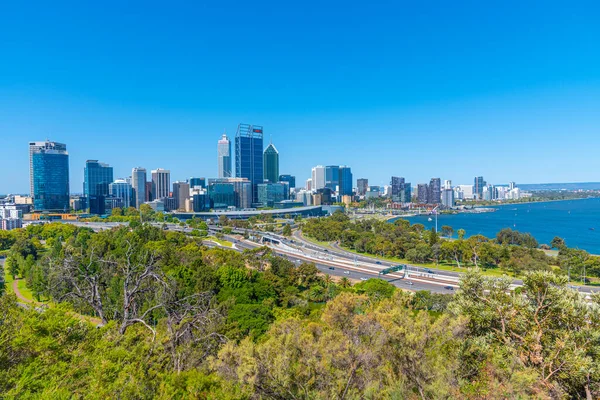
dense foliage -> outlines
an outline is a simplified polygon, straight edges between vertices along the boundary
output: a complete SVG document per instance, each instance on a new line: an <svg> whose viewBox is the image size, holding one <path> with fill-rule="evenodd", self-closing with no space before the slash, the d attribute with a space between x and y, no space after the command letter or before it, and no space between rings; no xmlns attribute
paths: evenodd
<svg viewBox="0 0 600 400"><path fill-rule="evenodd" d="M556 237L551 244L559 250L558 258L549 256L543 251L539 249L537 241L528 233L521 233L507 228L500 231L495 239L490 239L480 235L475 235L465 238L465 232L459 228L457 241L440 237L436 232L424 230L423 224L410 224L407 220L399 219L393 223L372 219L364 219L354 222L342 213L336 213L330 217L306 220L301 228L304 234L320 241L337 241L342 247L364 253L385 257L394 257L416 263L444 263L460 267L473 266L485 269L497 269L519 275L529 271L555 271L577 277L589 276L600 277L600 257L593 256L582 250L568 248L562 239ZM441 231L449 235L454 231L451 227L444 226Z"/></svg>
<svg viewBox="0 0 600 400"><path fill-rule="evenodd" d="M596 398L600 396L600 298L587 299L567 287L565 278L546 271L527 272L523 287L511 292L509 280L485 278L474 269L466 273L456 296L403 292L384 280L372 279L355 284L321 275L312 264L295 265L263 248L242 252L204 247L198 238L145 225L96 233L58 223L9 232L2 240L8 274L26 278L29 287L37 298L53 300L50 308L20 306L10 290L0 297L0 398L130 398L269 399L530 398ZM406 236L429 246L428 232L403 226ZM83 313L98 317L99 328L88 322Z"/></svg>

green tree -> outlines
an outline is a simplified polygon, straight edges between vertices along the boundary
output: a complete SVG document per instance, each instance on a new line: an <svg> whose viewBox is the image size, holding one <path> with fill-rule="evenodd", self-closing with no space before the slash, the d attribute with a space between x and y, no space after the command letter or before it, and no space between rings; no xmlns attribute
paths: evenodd
<svg viewBox="0 0 600 400"><path fill-rule="evenodd" d="M451 237L452 236L454 231L452 227L447 225L443 225L441 228L442 234L442 236L449 237Z"/></svg>
<svg viewBox="0 0 600 400"><path fill-rule="evenodd" d="M287 237L290 237L292 234L292 230L290 225L289 224L285 224L283 228L283 230L282 234Z"/></svg>
<svg viewBox="0 0 600 400"><path fill-rule="evenodd" d="M565 246L565 240L557 236L555 236L552 240L550 244L552 248L559 249L560 249Z"/></svg>

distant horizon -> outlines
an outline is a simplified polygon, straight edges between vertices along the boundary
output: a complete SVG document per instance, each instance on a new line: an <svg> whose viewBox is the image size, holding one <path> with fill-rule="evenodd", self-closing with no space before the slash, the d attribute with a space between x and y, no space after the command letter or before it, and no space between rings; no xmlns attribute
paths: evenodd
<svg viewBox="0 0 600 400"><path fill-rule="evenodd" d="M574 185L595 184L599 185L597 190L600 190L600 181L596 182L557 182L535 183L520 183L516 182L517 187L523 186L546 185ZM16 195L25 196L29 196L29 193L24 193L9 192L5 193L0 193L0 196ZM508 183L493 183L489 182L495 186L508 186ZM71 191L69 195L82 195L84 192L77 192ZM469 183L461 183L455 184L453 181L452 186L469 185ZM206 176L204 177L198 177L200 178L213 179L217 179L214 177L210 177ZM298 187L298 181L296 181L296 187L304 188L304 185ZM411 182L411 187L416 187L417 183L416 185ZM116 177L115 181L122 178L123 177ZM379 185L371 185L369 182L369 186L381 186ZM175 182L171 179L171 183ZM594 190L592 189L586 189L589 190ZM356 181L356 178L353 179Z"/></svg>

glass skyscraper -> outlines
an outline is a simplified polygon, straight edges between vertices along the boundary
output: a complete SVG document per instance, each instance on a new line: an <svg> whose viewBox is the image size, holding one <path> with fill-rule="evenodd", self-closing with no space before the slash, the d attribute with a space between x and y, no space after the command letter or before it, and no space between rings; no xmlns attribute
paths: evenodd
<svg viewBox="0 0 600 400"><path fill-rule="evenodd" d="M231 143L229 139L226 134L223 134L221 139L218 142L218 178L227 178L232 176L231 171L232 166L231 159Z"/></svg>
<svg viewBox="0 0 600 400"><path fill-rule="evenodd" d="M134 200L133 202L135 207L138 208L146 201L146 192L145 188L147 179L147 173L146 169L141 167L137 167L132 169L132 185Z"/></svg>
<svg viewBox="0 0 600 400"><path fill-rule="evenodd" d="M264 160L264 179L272 183L278 182L279 176L279 154L277 150L271 142L265 150L263 156Z"/></svg>
<svg viewBox="0 0 600 400"><path fill-rule="evenodd" d="M279 182L286 182L288 183L290 188L292 188L292 189L296 187L295 176L289 175L280 175L279 178Z"/></svg>
<svg viewBox="0 0 600 400"><path fill-rule="evenodd" d="M353 176L350 167L346 166L339 166L339 195L343 196L346 195L352 195L353 189Z"/></svg>
<svg viewBox="0 0 600 400"><path fill-rule="evenodd" d="M59 211L66 211L70 209L69 200L69 165L68 154L65 144L47 141L45 142L29 142L30 162L30 188L33 199L33 205L35 210L44 211L54 210Z"/></svg>
<svg viewBox="0 0 600 400"><path fill-rule="evenodd" d="M88 198L89 211L93 214L105 214L105 199L109 194L109 186L113 181L113 168L107 164L98 162L98 160L87 160L84 170L84 195Z"/></svg>
<svg viewBox="0 0 600 400"><path fill-rule="evenodd" d="M248 179L252 183L253 193L252 197L254 202L258 202L257 191L257 184L263 183L263 126L244 124L239 123L235 139L236 164L235 173L236 177Z"/></svg>
<svg viewBox="0 0 600 400"><path fill-rule="evenodd" d="M325 166L325 187L329 188L332 191L337 192L337 187L339 184L339 178L340 166Z"/></svg>
<svg viewBox="0 0 600 400"><path fill-rule="evenodd" d="M98 162L98 160L87 160L84 170L84 195L88 197L91 196L107 196L109 193L109 184L113 182L113 168L107 164Z"/></svg>
<svg viewBox="0 0 600 400"><path fill-rule="evenodd" d="M132 186L125 180L121 179L117 179L117 180L109 185L109 192L112 197L116 198L120 198L122 201L122 207L126 208L131 206L132 202L132 191L133 193Z"/></svg>

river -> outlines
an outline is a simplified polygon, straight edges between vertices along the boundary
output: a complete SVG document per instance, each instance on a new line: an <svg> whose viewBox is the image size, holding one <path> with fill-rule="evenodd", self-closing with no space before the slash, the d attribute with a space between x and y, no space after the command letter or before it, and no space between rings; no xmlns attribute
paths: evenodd
<svg viewBox="0 0 600 400"><path fill-rule="evenodd" d="M531 233L541 244L549 244L554 236L558 236L564 239L569 247L575 247L586 250L593 254L600 254L600 198L591 198L589 199L502 205L493 207L497 211L477 214L471 213L464 213L448 215L438 215L438 230L444 225L450 225L455 231L462 228L466 231L466 237L479 234L493 239L497 232L505 228ZM435 216L417 216L408 218L411 223L422 223L428 230L435 225Z"/></svg>

